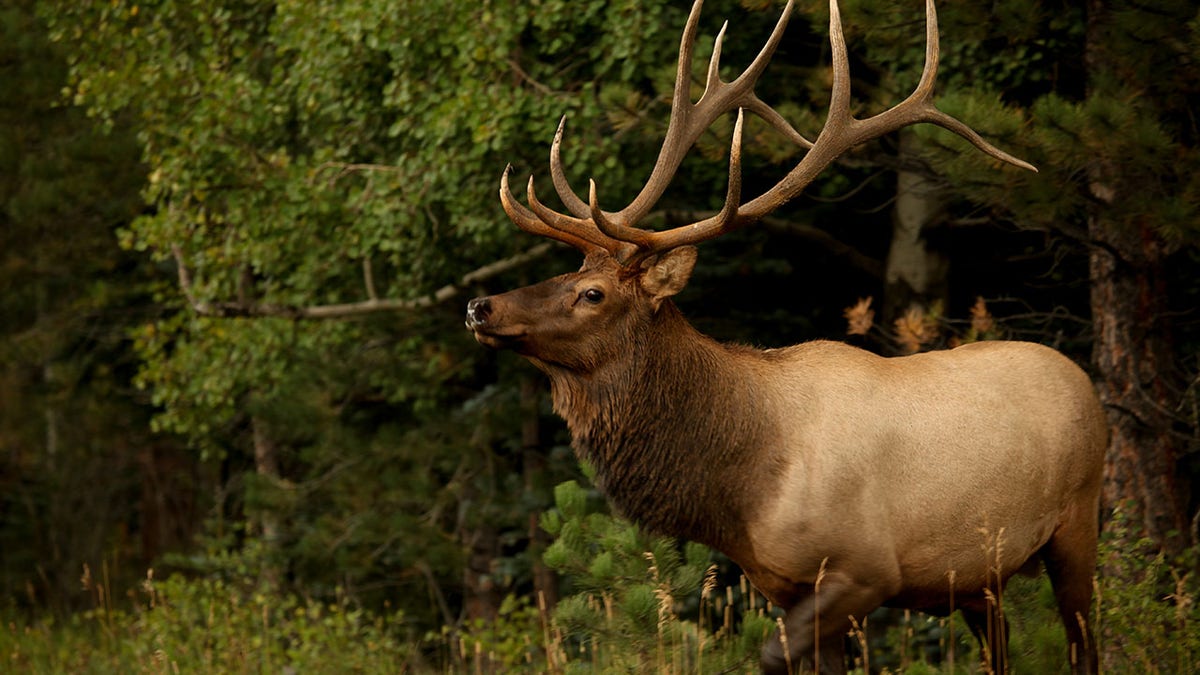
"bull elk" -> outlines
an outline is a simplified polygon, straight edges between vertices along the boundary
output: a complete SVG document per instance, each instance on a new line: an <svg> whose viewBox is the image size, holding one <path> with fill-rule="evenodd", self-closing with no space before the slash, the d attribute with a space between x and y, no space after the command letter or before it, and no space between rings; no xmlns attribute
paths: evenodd
<svg viewBox="0 0 1200 675"><path fill-rule="evenodd" d="M865 120L851 116L849 69L837 1L829 2L833 77L829 117L815 141L808 141L753 92L793 13L790 1L763 48L744 72L729 83L718 74L723 29L716 39L703 96L693 104L689 75L702 0L695 0L683 33L669 125L656 165L641 192L620 212L601 210L594 181L586 203L569 186L560 160L561 122L549 152L553 185L569 213L556 212L539 201L530 178L526 208L510 191L507 168L501 179L500 200L511 221L528 232L572 245L586 256L581 270L468 304L466 325L484 346L514 350L549 375L555 411L567 422L576 452L595 466L597 485L618 511L653 531L703 542L727 554L766 597L783 610L786 641L770 638L762 651L762 667L773 674L803 667L844 674L846 630L882 605L942 613L960 608L981 643L988 636L987 599L1013 574L1043 561L1053 585L1076 673L1096 672L1097 662L1088 617L1096 552L1101 464L1108 436L1104 416L1087 375L1052 348L1021 342L987 342L889 359L844 344L820 340L769 351L719 343L695 331L670 299L686 285L696 259L696 244L755 222L800 193L830 162L852 147L908 125L927 121L952 131L997 160L1035 171L1032 166L997 149L932 103L939 51L935 7L927 0L925 68L915 91L899 104ZM661 231L636 227L663 193L686 153L717 117L737 110L724 207L709 219ZM751 112L806 149L801 161L778 183L750 202L741 201L740 153L743 110ZM1004 672L1003 630L996 630L988 652L995 672ZM984 552L985 531L993 544Z"/></svg>

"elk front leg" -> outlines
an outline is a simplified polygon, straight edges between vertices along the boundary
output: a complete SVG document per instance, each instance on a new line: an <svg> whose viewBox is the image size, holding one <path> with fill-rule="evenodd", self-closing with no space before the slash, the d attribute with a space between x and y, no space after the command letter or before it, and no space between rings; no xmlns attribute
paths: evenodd
<svg viewBox="0 0 1200 675"><path fill-rule="evenodd" d="M803 597L787 611L782 627L767 642L762 651L761 664L763 671L771 675L818 672L822 675L842 675L846 674L845 653L845 639L851 624L852 617L861 622L866 615L881 604L882 600L877 591L837 573L830 573L821 582L820 586Z"/></svg>
<svg viewBox="0 0 1200 675"><path fill-rule="evenodd" d="M962 614L969 628L979 644L982 661L986 672L1002 675L1009 673L1007 660L1009 624L1006 617L1000 615L996 607L984 599L979 602L964 604Z"/></svg>

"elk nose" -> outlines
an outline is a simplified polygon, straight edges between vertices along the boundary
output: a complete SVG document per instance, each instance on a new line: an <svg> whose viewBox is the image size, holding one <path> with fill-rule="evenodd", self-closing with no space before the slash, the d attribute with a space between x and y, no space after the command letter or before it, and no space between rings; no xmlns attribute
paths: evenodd
<svg viewBox="0 0 1200 675"><path fill-rule="evenodd" d="M469 301L467 308L465 325L469 329L473 329L487 323L491 312L491 307L490 298L476 298Z"/></svg>

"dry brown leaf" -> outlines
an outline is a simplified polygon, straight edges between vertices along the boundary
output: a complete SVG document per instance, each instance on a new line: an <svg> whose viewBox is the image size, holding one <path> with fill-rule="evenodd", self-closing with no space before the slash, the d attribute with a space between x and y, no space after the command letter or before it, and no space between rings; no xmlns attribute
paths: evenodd
<svg viewBox="0 0 1200 675"><path fill-rule="evenodd" d="M981 297L977 297L977 300L970 310L971 318L971 327L977 336L992 333L995 329L995 321L988 309L985 300Z"/></svg>
<svg viewBox="0 0 1200 675"><path fill-rule="evenodd" d="M869 331L873 324L874 315L874 311L871 307L873 297L869 296L867 298L861 299L854 305L844 310L844 316L848 322L847 331L847 335L866 335Z"/></svg>
<svg viewBox="0 0 1200 675"><path fill-rule="evenodd" d="M905 352L910 354L919 351L922 345L932 342L938 335L938 327L936 321L921 307L914 305L907 310L904 315L895 321L895 327L898 341Z"/></svg>

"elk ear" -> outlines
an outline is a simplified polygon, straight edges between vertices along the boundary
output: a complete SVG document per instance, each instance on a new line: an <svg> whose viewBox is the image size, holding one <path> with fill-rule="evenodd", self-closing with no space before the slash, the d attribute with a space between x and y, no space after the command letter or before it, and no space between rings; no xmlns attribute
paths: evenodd
<svg viewBox="0 0 1200 675"><path fill-rule="evenodd" d="M651 297L656 310L663 300L680 292L688 282L697 258L697 249L693 246L683 246L649 258L642 263L641 286Z"/></svg>

